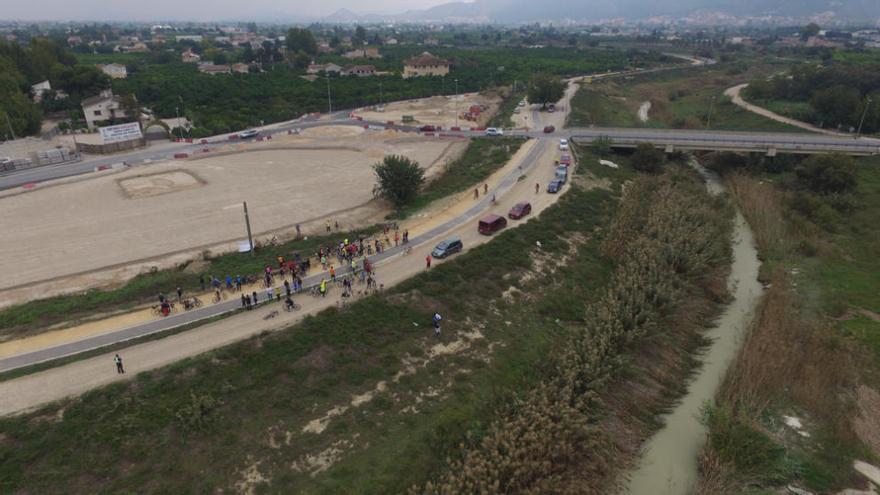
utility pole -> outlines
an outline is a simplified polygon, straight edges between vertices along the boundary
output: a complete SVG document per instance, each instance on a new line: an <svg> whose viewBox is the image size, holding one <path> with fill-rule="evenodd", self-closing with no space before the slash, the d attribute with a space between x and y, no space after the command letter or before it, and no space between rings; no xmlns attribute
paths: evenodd
<svg viewBox="0 0 880 495"><path fill-rule="evenodd" d="M178 136L179 140L183 140L179 114L179 106L175 106L176 114L176 122L178 130Z"/></svg>
<svg viewBox="0 0 880 495"><path fill-rule="evenodd" d="M861 117L856 136L857 140L860 136L861 132L863 123L865 119L867 112L872 101L872 100L869 96L866 101L866 103L865 108Z"/></svg>
<svg viewBox="0 0 880 495"><path fill-rule="evenodd" d="M458 118L459 111L458 92L458 78L454 79L455 85L455 92L456 96L455 97L456 99L454 107L455 109L455 117L456 127L460 126L459 125Z"/></svg>
<svg viewBox="0 0 880 495"><path fill-rule="evenodd" d="M4 113L8 127L12 140L15 140L16 138L15 134L11 125L11 121L10 121L8 113Z"/></svg>
<svg viewBox="0 0 880 495"><path fill-rule="evenodd" d="M255 256L254 244L253 242L251 229L246 200L243 204L244 215L245 219L248 238L250 249L251 254Z"/></svg>
<svg viewBox="0 0 880 495"><path fill-rule="evenodd" d="M379 84L380 94L380 107L383 103L383 98L382 87L382 83L380 80Z"/></svg>
<svg viewBox="0 0 880 495"><path fill-rule="evenodd" d="M325 76L327 84L328 108L328 114L332 114L332 104L330 88L329 79L329 75L324 74L326 75Z"/></svg>
<svg viewBox="0 0 880 495"><path fill-rule="evenodd" d="M715 96L712 96L710 104L709 115L708 113L707 124L707 129L711 127L711 118L714 106L715 98Z"/></svg>

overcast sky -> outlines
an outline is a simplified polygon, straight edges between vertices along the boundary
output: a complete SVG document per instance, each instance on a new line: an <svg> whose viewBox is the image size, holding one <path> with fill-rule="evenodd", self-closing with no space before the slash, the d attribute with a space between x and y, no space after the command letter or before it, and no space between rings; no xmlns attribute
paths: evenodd
<svg viewBox="0 0 880 495"><path fill-rule="evenodd" d="M421 9L444 3L449 0L374 0L367 2L352 0L291 0L287 1L271 0L40 0L32 1L10 0L0 0L0 20L113 20L120 21L183 20L204 21L227 20L251 20L289 22L305 16L323 16L331 14L342 7L357 13L396 13L411 9Z"/></svg>

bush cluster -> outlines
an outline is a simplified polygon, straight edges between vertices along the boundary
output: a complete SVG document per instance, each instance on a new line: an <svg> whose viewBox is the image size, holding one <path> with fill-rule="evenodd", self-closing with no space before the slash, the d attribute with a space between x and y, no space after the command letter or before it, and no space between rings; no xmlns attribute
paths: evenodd
<svg viewBox="0 0 880 495"><path fill-rule="evenodd" d="M701 184L688 173L673 169L660 176L639 178L632 184L603 244L603 251L616 263L615 271L606 293L601 299L587 306L583 325L553 360L550 374L539 385L499 413L498 418L480 438L468 437L461 445L461 456L449 461L449 469L440 478L412 492L434 494L475 493L545 493L558 492L572 465L578 465L579 477L596 479L614 470L606 459L611 440L594 426L602 407L600 396L606 385L626 361L627 351L643 337L660 330L662 319L708 271L729 262L732 211L726 201L710 197Z"/></svg>

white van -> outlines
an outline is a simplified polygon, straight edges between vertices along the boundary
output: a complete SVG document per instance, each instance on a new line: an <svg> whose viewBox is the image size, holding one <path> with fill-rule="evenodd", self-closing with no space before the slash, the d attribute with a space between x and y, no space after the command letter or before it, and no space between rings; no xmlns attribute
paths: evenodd
<svg viewBox="0 0 880 495"><path fill-rule="evenodd" d="M503 131L502 129L490 127L491 128L487 128L484 132L484 136L503 136Z"/></svg>

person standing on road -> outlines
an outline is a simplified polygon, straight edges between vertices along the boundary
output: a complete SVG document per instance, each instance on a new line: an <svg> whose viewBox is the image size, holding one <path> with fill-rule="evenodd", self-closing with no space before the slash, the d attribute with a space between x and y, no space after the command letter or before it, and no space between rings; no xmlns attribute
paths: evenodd
<svg viewBox="0 0 880 495"><path fill-rule="evenodd" d="M329 219L327 219L325 225L327 234L328 233L330 233L332 229L331 228L331 223Z"/></svg>
<svg viewBox="0 0 880 495"><path fill-rule="evenodd" d="M290 283L285 279L284 282L285 292L287 297L291 297L290 296L292 292Z"/></svg>
<svg viewBox="0 0 880 495"><path fill-rule="evenodd" d="M326 283L328 281L324 278L322 278L319 289L320 293L322 297L325 297L326 293Z"/></svg>
<svg viewBox="0 0 880 495"><path fill-rule="evenodd" d="M114 357L114 362L116 366L117 374L123 374L125 373L122 360L123 359L117 353Z"/></svg>
<svg viewBox="0 0 880 495"><path fill-rule="evenodd" d="M336 282L336 273L335 269L333 265L330 265L329 269L329 273L332 281L335 282Z"/></svg>
<svg viewBox="0 0 880 495"><path fill-rule="evenodd" d="M485 196L488 192L488 186L485 182L484 184L483 193Z"/></svg>
<svg viewBox="0 0 880 495"><path fill-rule="evenodd" d="M281 287L279 286L275 286L274 291L276 300L280 302L281 298ZM285 282L286 284L286 279Z"/></svg>
<svg viewBox="0 0 880 495"><path fill-rule="evenodd" d="M253 303L255 306L258 305L258 296L256 291L253 291L252 293L252 297Z"/></svg>
<svg viewBox="0 0 880 495"><path fill-rule="evenodd" d="M244 294L241 295L242 308L247 308L247 302L246 298Z"/></svg>
<svg viewBox="0 0 880 495"><path fill-rule="evenodd" d="M430 254L428 255L427 255L425 259L426 263L426 269L430 269L431 265L431 258Z"/></svg>
<svg viewBox="0 0 880 495"><path fill-rule="evenodd" d="M474 199L478 199L479 195L479 189L477 188L475 188L474 193Z"/></svg>
<svg viewBox="0 0 880 495"><path fill-rule="evenodd" d="M273 289L270 285L266 290L266 296L267 303L270 303L272 301L273 297Z"/></svg>
<svg viewBox="0 0 880 495"><path fill-rule="evenodd" d="M200 289L203 293L205 291L206 287L204 274L201 274L199 278L200 285Z"/></svg>
<svg viewBox="0 0 880 495"><path fill-rule="evenodd" d="M176 289L177 297L177 301L180 302L181 302L182 298L183 291L182 291L181 287L178 286Z"/></svg>
<svg viewBox="0 0 880 495"><path fill-rule="evenodd" d="M538 194L539 192L539 187L540 189L539 183L536 183L535 186L535 194Z"/></svg>

